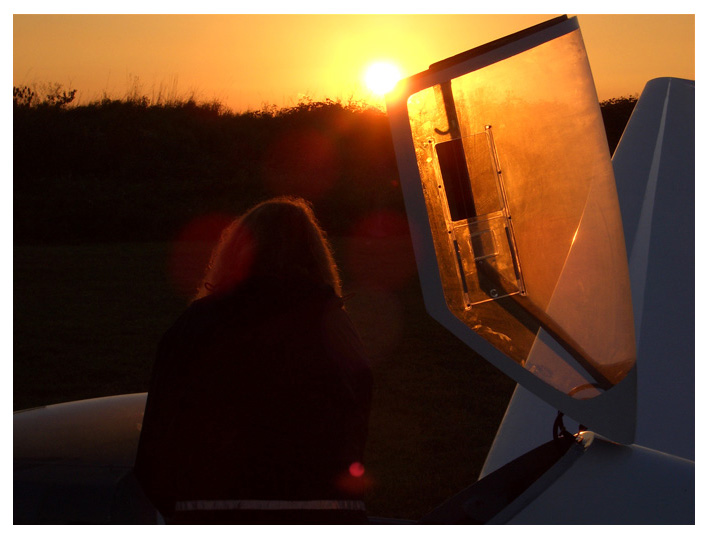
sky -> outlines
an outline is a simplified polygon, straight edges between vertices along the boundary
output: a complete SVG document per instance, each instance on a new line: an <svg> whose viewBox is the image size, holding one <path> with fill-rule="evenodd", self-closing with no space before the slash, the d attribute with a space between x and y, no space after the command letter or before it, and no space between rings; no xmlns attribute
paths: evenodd
<svg viewBox="0 0 709 539"><path fill-rule="evenodd" d="M557 16L551 13L539 15L392 14L388 15L276 15L68 15L13 14L13 86L55 83L78 90L77 97L81 104L106 96L121 98L134 91L151 99L195 97L199 101L217 100L236 111L259 109L266 105L292 106L305 96L315 99L360 99L384 103L364 85L364 72L373 61L384 60L397 66L404 77L418 73L437 61ZM695 79L695 15L581 14L577 14L600 100L640 93L648 80L662 75Z"/></svg>

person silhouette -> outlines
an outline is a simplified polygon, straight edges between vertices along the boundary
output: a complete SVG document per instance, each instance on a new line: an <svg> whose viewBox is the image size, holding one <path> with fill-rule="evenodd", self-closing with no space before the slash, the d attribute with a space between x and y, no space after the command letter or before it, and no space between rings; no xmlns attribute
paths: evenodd
<svg viewBox="0 0 709 539"><path fill-rule="evenodd" d="M145 492L168 523L367 523L363 494L366 481L363 464L372 392L372 374L362 341L344 308L340 280L331 247L308 202L302 199L282 197L258 204L224 229L193 301L160 341L152 373L134 471Z"/></svg>

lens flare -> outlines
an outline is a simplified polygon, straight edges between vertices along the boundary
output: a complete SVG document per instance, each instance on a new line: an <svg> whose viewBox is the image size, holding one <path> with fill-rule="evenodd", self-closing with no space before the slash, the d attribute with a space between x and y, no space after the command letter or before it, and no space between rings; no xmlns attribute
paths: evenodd
<svg viewBox="0 0 709 539"><path fill-rule="evenodd" d="M274 196L289 195L302 197L315 202L324 196L332 189L339 174L337 153L337 149L332 138L318 129L306 128L286 131L273 142L267 149L262 171L265 185Z"/></svg>
<svg viewBox="0 0 709 539"><path fill-rule="evenodd" d="M358 478L363 476L365 472L365 469L363 465L359 462L354 462L350 465L349 470L349 472L352 477Z"/></svg>

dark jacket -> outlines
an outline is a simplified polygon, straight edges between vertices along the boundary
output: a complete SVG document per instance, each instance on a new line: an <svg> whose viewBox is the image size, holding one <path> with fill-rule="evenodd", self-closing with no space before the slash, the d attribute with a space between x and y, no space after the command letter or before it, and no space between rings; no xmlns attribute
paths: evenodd
<svg viewBox="0 0 709 539"><path fill-rule="evenodd" d="M136 475L150 498L166 517L172 513L176 500L301 500L358 499L363 481L355 479L349 471L351 464L363 461L371 396L372 377L362 344L340 300L331 289L302 282L288 285L252 281L225 295L212 295L195 301L161 339L151 381L136 462Z"/></svg>

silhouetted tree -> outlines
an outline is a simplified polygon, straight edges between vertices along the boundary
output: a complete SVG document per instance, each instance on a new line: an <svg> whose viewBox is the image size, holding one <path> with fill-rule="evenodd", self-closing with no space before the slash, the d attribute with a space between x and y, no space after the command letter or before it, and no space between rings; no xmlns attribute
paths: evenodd
<svg viewBox="0 0 709 539"><path fill-rule="evenodd" d="M630 117L638 100L638 96L626 96L604 100L600 104L611 156L615 150Z"/></svg>

